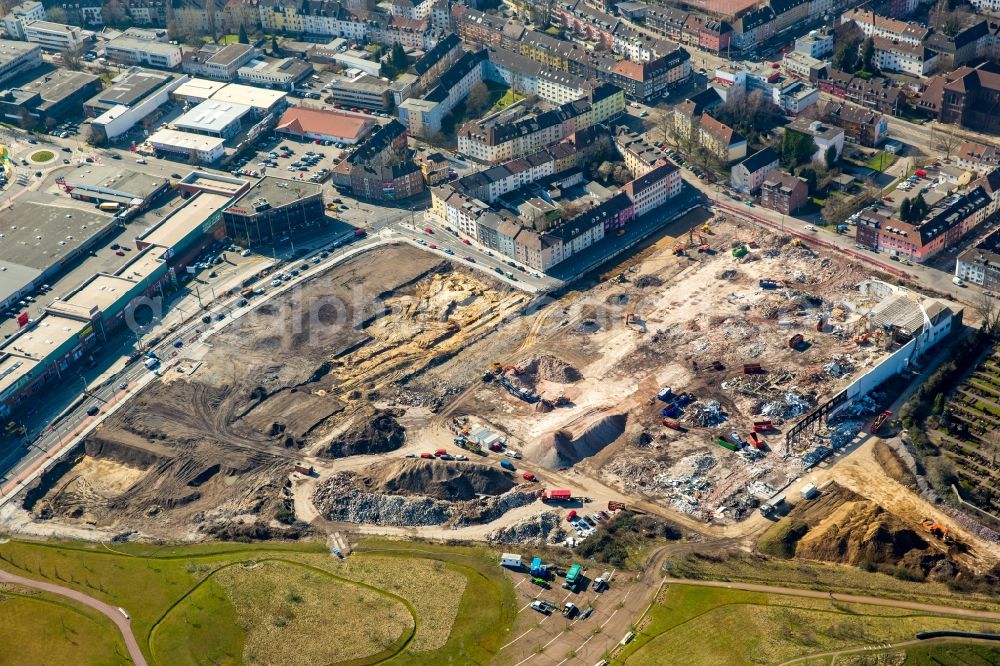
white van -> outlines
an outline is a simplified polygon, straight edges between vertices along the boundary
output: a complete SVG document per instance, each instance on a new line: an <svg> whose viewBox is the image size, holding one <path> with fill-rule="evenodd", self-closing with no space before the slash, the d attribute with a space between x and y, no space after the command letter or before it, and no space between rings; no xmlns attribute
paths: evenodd
<svg viewBox="0 0 1000 666"><path fill-rule="evenodd" d="M958 277L953 277L952 281L955 285L960 287L964 287L965 285L964 281Z"/></svg>

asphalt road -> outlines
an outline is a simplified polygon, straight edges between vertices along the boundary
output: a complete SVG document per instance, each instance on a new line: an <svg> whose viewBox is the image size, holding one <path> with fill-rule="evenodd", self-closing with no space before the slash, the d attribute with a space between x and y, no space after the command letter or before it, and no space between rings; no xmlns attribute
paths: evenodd
<svg viewBox="0 0 1000 666"><path fill-rule="evenodd" d="M136 666L146 666L146 662L131 627L130 620L118 609L75 590L42 581L38 581L0 570L0 581L19 585L59 595L78 602L94 609L104 615L116 625L121 633L130 656Z"/></svg>

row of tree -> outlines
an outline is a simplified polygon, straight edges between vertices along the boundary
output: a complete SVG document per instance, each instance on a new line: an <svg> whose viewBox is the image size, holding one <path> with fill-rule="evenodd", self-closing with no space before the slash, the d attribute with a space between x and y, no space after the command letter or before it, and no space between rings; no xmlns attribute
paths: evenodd
<svg viewBox="0 0 1000 666"><path fill-rule="evenodd" d="M918 222L926 216L929 210L929 206L920 193L912 199L906 197L901 203L899 211L900 220L907 222Z"/></svg>

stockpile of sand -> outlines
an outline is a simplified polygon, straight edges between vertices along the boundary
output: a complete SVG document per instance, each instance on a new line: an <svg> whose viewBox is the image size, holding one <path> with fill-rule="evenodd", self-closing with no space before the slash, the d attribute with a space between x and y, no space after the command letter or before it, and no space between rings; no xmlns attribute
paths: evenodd
<svg viewBox="0 0 1000 666"><path fill-rule="evenodd" d="M516 364L523 376L527 376L537 381L547 381L564 384L574 383L582 379L581 373L575 368L561 359L551 355L546 354L527 358Z"/></svg>
<svg viewBox="0 0 1000 666"><path fill-rule="evenodd" d="M529 444L524 453L526 457L549 469L556 469L573 465L583 459L594 455L613 442L624 433L627 421L627 414L609 413L604 412L584 418L576 423L542 436L536 442Z"/></svg>
<svg viewBox="0 0 1000 666"><path fill-rule="evenodd" d="M481 464L419 459L398 459L382 464L371 465L359 472L354 481L360 490L371 493L408 496L422 496L451 501L470 500L479 495L499 495L513 488L515 483L511 476L500 469Z"/></svg>
<svg viewBox="0 0 1000 666"><path fill-rule="evenodd" d="M912 561L930 553L928 542L901 520L873 502L866 500L844 502L825 519L810 529L800 541L795 552L797 557L856 565L862 563L881 564L896 564L903 560Z"/></svg>

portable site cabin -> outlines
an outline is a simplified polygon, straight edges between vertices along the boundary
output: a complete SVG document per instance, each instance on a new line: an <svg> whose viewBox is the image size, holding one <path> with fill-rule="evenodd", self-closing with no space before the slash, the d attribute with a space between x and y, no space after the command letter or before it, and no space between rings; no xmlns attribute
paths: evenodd
<svg viewBox="0 0 1000 666"><path fill-rule="evenodd" d="M522 558L520 554L504 553L500 555L500 566L516 569L522 568Z"/></svg>

